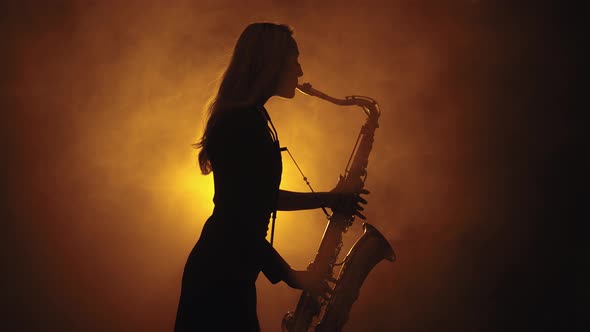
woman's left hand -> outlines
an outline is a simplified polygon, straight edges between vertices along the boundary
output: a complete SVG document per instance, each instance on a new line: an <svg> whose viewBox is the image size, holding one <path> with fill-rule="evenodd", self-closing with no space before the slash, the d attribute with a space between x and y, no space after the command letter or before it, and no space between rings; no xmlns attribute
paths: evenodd
<svg viewBox="0 0 590 332"><path fill-rule="evenodd" d="M362 219L366 221L366 217L359 211L363 211L365 209L360 204L367 204L367 201L359 195L363 194L365 195L370 193L369 191L363 188L356 192L341 192L337 186L330 193L329 206L327 206L333 210L331 211L346 214L351 214L357 216Z"/></svg>

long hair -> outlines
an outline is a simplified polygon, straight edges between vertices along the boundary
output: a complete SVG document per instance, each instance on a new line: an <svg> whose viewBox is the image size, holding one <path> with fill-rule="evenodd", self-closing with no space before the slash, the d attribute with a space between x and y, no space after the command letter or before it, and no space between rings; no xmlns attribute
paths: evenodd
<svg viewBox="0 0 590 332"><path fill-rule="evenodd" d="M202 174L209 174L212 170L207 150L208 146L208 139L215 128L215 123L223 113L254 106L270 98L276 91L287 55L297 53L297 47L293 37L293 29L287 25L263 22L249 24L237 40L230 62L222 77L218 91L207 107L208 111L208 119L201 139L193 145L197 149L202 148L197 157Z"/></svg>

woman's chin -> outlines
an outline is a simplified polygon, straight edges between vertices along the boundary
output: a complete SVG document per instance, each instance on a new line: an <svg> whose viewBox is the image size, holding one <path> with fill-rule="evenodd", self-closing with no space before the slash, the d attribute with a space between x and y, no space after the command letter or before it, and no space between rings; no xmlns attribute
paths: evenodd
<svg viewBox="0 0 590 332"><path fill-rule="evenodd" d="M292 89L294 90L287 91L277 94L277 96L283 98L290 99L294 98L295 94L295 89Z"/></svg>

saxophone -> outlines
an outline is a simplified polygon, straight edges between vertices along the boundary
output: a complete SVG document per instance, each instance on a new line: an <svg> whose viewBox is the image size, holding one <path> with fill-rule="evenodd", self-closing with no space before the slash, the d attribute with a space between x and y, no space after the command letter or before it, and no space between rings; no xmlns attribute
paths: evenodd
<svg viewBox="0 0 590 332"><path fill-rule="evenodd" d="M340 266L330 299L326 300L319 296L314 296L305 291L301 294L295 310L286 313L282 321L282 330L290 332L325 331L333 332L341 330L348 319L349 313L359 294L360 288L368 274L378 262L384 259L395 261L395 254L391 246L382 234L373 226L367 223L363 223L363 235L355 242L342 263L335 263L342 248L342 236L353 223L355 216L350 212L343 212L335 210L330 216L314 260L308 267L308 270L314 270L325 276L327 280L334 279L335 272L334 267ZM337 187L349 192L357 192L364 187L367 174L368 159L374 139L374 133L378 126L380 112L377 102L369 97L359 96L348 96L343 99L337 99L329 96L315 89L308 82L298 86L298 90L306 95L315 96L341 106L360 106L367 116L366 122L362 127L347 165L344 175L340 176Z"/></svg>

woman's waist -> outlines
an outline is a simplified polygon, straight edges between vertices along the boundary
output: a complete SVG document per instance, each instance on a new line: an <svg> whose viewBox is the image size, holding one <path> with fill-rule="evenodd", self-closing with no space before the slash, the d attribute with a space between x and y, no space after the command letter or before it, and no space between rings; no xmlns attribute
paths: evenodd
<svg viewBox="0 0 590 332"><path fill-rule="evenodd" d="M271 216L273 210L270 203L267 207L257 206L256 207L244 205L216 203L212 215L213 219L224 220L229 220L241 222L241 221L250 222L255 221L264 222L268 222Z"/></svg>
<svg viewBox="0 0 590 332"><path fill-rule="evenodd" d="M266 238L269 223L271 215L271 212L267 211L253 210L226 210L221 208L215 207L210 219L206 222L211 225L215 232L219 232L229 237L236 237L253 240Z"/></svg>

